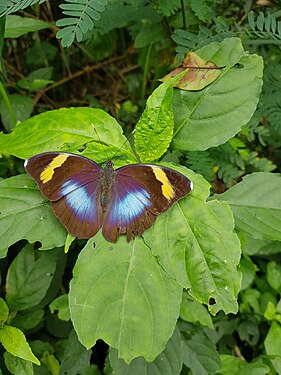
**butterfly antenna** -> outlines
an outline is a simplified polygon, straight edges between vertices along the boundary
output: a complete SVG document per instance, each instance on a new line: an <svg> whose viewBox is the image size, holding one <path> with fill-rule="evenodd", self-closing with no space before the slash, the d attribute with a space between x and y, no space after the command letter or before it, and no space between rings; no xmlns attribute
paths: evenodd
<svg viewBox="0 0 281 375"><path fill-rule="evenodd" d="M107 153L106 148L104 144L105 142L102 141L96 129L94 124L92 122L91 125L94 131L95 132L98 139L104 151L104 153L106 157L107 160L109 160L108 154Z"/></svg>
<svg viewBox="0 0 281 375"><path fill-rule="evenodd" d="M129 135L128 137L118 149L114 155L113 154L112 159L117 156L119 152L122 148L123 149L124 146L130 139L135 132L135 128Z"/></svg>

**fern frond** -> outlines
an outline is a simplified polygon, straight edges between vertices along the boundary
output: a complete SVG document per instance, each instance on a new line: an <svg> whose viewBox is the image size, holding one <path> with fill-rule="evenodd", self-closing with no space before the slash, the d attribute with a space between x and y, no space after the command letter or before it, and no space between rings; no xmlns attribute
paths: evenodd
<svg viewBox="0 0 281 375"><path fill-rule="evenodd" d="M57 34L57 38L61 38L63 40L61 42L63 47L69 47L73 43L75 39L79 42L81 42L84 34L93 29L94 23L93 21L97 21L100 19L100 15L106 8L108 1L106 0L65 0L68 4L61 4L59 8L63 9L63 14L71 17L59 19L56 23L57 27L63 27Z"/></svg>
<svg viewBox="0 0 281 375"><path fill-rule="evenodd" d="M178 0L155 0L153 1L156 7L158 12L162 15L166 17L168 17L176 13L181 7L180 1Z"/></svg>
<svg viewBox="0 0 281 375"><path fill-rule="evenodd" d="M226 38L232 37L236 34L228 29L228 25L220 20L215 20L216 27L216 34L212 35L214 34L208 28L204 26L200 26L198 34L194 34L190 32L180 29L175 29L171 37L177 45L176 50L177 54L177 58L180 62L188 50L195 50L200 48L212 42L220 42Z"/></svg>
<svg viewBox="0 0 281 375"><path fill-rule="evenodd" d="M213 162L210 156L208 151L192 151L188 152L188 156L187 163L188 167L197 173L201 174L204 177L210 182L212 182L214 177L213 166Z"/></svg>
<svg viewBox="0 0 281 375"><path fill-rule="evenodd" d="M262 39L266 38L269 39L273 39L281 43L281 21L277 22L275 16L270 13L264 14L263 12L259 12L259 14L255 19L255 14L252 10L248 14L248 22L251 30L245 28L245 30L250 36L254 35Z"/></svg>
<svg viewBox="0 0 281 375"><path fill-rule="evenodd" d="M13 13L26 8L29 6L39 3L40 4L41 4L46 1L44 0L1 0L0 9L0 17Z"/></svg>
<svg viewBox="0 0 281 375"><path fill-rule="evenodd" d="M243 142L236 138L233 138L224 144L216 148L210 150L210 155L213 159L218 168L218 177L224 181L229 188L232 185L233 181L239 177L244 173L245 169L245 165L244 160L247 159L248 155L247 151Z"/></svg>
<svg viewBox="0 0 281 375"><path fill-rule="evenodd" d="M276 93L266 93L262 95L261 104L261 110L263 115L273 128L281 135L281 99L280 94Z"/></svg>
<svg viewBox="0 0 281 375"><path fill-rule="evenodd" d="M268 92L279 91L280 94L281 86L281 64L271 64L265 68L264 75L264 79L263 90L264 92Z"/></svg>
<svg viewBox="0 0 281 375"><path fill-rule="evenodd" d="M195 14L198 18L200 20L204 22L208 22L211 21L212 17L212 12L211 7L208 6L206 2L206 0L189 0L188 3L190 7Z"/></svg>

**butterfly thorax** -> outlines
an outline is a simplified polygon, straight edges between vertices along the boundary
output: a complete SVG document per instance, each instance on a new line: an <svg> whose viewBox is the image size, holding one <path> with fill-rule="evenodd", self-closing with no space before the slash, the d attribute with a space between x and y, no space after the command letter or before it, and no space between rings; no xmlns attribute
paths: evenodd
<svg viewBox="0 0 281 375"><path fill-rule="evenodd" d="M100 200L103 211L105 211L111 201L112 195L112 188L115 178L115 172L113 167L113 163L112 161L108 161L104 170L101 180L101 191Z"/></svg>

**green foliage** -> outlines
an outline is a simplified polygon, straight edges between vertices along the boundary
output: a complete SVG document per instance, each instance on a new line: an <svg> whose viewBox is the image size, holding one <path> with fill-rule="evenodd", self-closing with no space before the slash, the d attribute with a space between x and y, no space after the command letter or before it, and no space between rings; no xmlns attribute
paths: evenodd
<svg viewBox="0 0 281 375"><path fill-rule="evenodd" d="M205 22L209 22L211 21L212 13L211 7L208 5L206 0L189 0L188 3L192 10L199 19L201 21Z"/></svg>
<svg viewBox="0 0 281 375"><path fill-rule="evenodd" d="M3 357L0 368L3 373L46 374L157 374L165 375L206 374L273 374L281 372L280 229L280 174L281 161L280 98L280 32L279 9L272 4L271 11L257 14L255 4L205 0L155 0L151 1L81 0L60 2L64 17L57 22L62 28L58 33L64 47L76 40L80 42L66 50L58 47L52 25L61 12L56 2L2 0L0 6L1 21L0 46L2 53L1 79L0 186L0 252L1 262L0 335ZM100 163L112 158L116 167L140 161L159 163L179 171L192 180L194 187L191 193L163 215L159 215L152 228L129 244L122 235L116 244L109 243L99 234L89 241L70 238L33 182L25 173L22 161L36 153L58 150L82 154ZM197 93L172 89L172 80L158 86L158 79L168 73L173 63L179 64L186 52L193 49L206 60L214 62L221 68L218 79ZM129 143L123 133L129 134L136 123L135 139ZM262 54L266 69L263 76L261 58Z"/></svg>
<svg viewBox="0 0 281 375"><path fill-rule="evenodd" d="M62 38L62 47L68 47L72 44L75 38L79 42L81 42L84 34L93 29L94 25L94 21L98 21L100 18L100 13L106 10L107 0L66 0L66 3L60 5L60 8L63 9L63 14L71 17L61 19L57 21L56 25L63 28L57 34L57 38Z"/></svg>
<svg viewBox="0 0 281 375"><path fill-rule="evenodd" d="M259 14L255 19L255 14L252 10L248 14L248 20L251 30L246 28L246 30L250 36L254 35L262 39L266 38L270 40L271 39L280 43L281 41L281 21L277 21L275 15L269 12L265 15L263 12L259 12Z"/></svg>
<svg viewBox="0 0 281 375"><path fill-rule="evenodd" d="M46 1L44 0L2 0L0 6L0 18L5 15L16 12L20 10L22 10L32 5L37 4L42 4Z"/></svg>

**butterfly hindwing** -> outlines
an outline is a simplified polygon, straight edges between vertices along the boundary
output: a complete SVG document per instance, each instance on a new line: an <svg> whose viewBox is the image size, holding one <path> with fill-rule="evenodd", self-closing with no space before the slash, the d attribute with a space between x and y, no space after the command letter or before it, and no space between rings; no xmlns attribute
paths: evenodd
<svg viewBox="0 0 281 375"><path fill-rule="evenodd" d="M79 238L89 238L96 234L102 225L102 210L100 204L100 180L103 173L103 169L99 165L88 159L81 156L67 153L50 152L37 155L28 159L25 163L25 167L27 171L34 179L45 197L52 202L52 208L58 218L67 229L69 233Z"/></svg>
<svg viewBox="0 0 281 375"><path fill-rule="evenodd" d="M148 228L153 224L158 214L164 212L178 200L191 191L192 186L190 181L183 175L169 168L152 165L146 165L137 164L127 166L117 169L111 203L105 215L103 226L103 235L109 240L115 242L121 233L127 233L128 240L131 240L134 236L142 234Z"/></svg>

